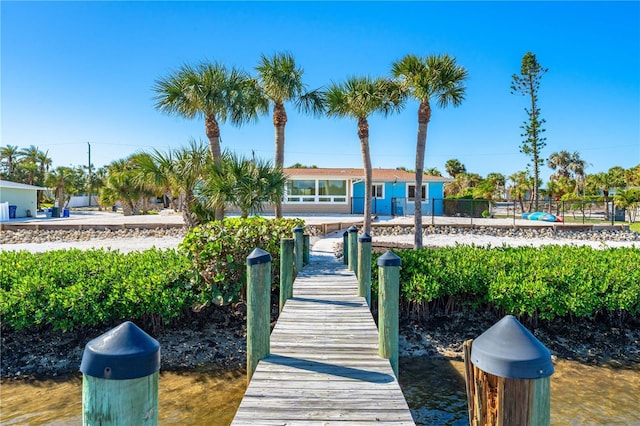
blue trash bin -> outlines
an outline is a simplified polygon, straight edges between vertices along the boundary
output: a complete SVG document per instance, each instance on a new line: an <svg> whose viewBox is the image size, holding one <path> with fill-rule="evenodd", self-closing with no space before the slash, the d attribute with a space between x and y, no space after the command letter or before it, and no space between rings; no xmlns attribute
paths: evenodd
<svg viewBox="0 0 640 426"><path fill-rule="evenodd" d="M70 215L70 210L66 208L64 210L63 208L63 213L62 217L64 218L68 218Z"/></svg>
<svg viewBox="0 0 640 426"><path fill-rule="evenodd" d="M16 217L17 206L15 205L9 205L9 218L11 219L15 219Z"/></svg>

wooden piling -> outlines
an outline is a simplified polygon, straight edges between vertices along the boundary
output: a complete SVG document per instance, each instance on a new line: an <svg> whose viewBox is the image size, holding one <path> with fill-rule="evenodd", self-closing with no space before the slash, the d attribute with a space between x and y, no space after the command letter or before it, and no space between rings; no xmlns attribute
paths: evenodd
<svg viewBox="0 0 640 426"><path fill-rule="evenodd" d="M542 426L550 424L550 376L554 373L549 351L513 317L508 315L475 340L467 340L463 345L465 368L465 377L468 402L469 424L473 426L495 425Z"/></svg>
<svg viewBox="0 0 640 426"><path fill-rule="evenodd" d="M391 251L387 251L385 254L378 258L379 274L378 304L379 352L380 357L389 359L392 369L398 378L399 335L399 271L401 264L401 259Z"/></svg>
<svg viewBox="0 0 640 426"><path fill-rule="evenodd" d="M294 257L296 270L296 274L303 269L304 263L304 239L303 235L304 229L302 226L297 226L293 229L294 241Z"/></svg>
<svg viewBox="0 0 640 426"><path fill-rule="evenodd" d="M357 243L357 232L358 230L356 226L352 225L352 226L348 228L348 249L349 253L348 266L349 271L353 271L356 276L358 275L357 262L358 264Z"/></svg>
<svg viewBox="0 0 640 426"><path fill-rule="evenodd" d="M83 425L99 425L108 426L136 424L141 425L158 425L158 395L160 356L160 344L131 322L126 322L91 341L85 347L80 369L83 374L82 397L82 417Z"/></svg>
<svg viewBox="0 0 640 426"><path fill-rule="evenodd" d="M250 382L259 361L270 354L270 301L271 279L271 255L263 250L256 248L247 258L247 377Z"/></svg>
<svg viewBox="0 0 640 426"><path fill-rule="evenodd" d="M364 232L358 239L358 269L359 273L357 277L358 279L358 296L364 297L369 307L371 306L371 247L372 239L370 235Z"/></svg>
<svg viewBox="0 0 640 426"><path fill-rule="evenodd" d="M285 304L288 299L292 298L293 294L294 268L294 238L282 238L281 241L280 264L280 284L279 307L279 312L282 312Z"/></svg>
<svg viewBox="0 0 640 426"><path fill-rule="evenodd" d="M348 250L349 252L349 246L348 235L349 235L348 231L344 231L343 236L343 263L348 266L348 259L349 255Z"/></svg>
<svg viewBox="0 0 640 426"><path fill-rule="evenodd" d="M310 238L309 234L303 234L303 265L308 265L310 262Z"/></svg>

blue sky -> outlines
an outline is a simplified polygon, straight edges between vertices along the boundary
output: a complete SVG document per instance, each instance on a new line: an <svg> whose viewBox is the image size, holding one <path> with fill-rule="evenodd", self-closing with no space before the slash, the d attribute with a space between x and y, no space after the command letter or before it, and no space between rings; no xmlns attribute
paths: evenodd
<svg viewBox="0 0 640 426"><path fill-rule="evenodd" d="M446 160L457 157L470 172L511 174L526 167L529 159L519 151L527 98L509 93L512 75L519 72L522 56L530 50L549 71L543 78L539 98L547 139L543 157L560 150L579 151L588 164L587 173L596 173L617 165L628 168L640 163L640 2L143 2L1 2L1 145L36 146L50 154L55 166L87 164L87 142L91 142L91 163L99 167L140 150L165 150L186 144L192 138L206 140L203 121L164 115L153 108L153 82L185 63L216 61L253 72L261 53L291 52L305 71L304 78L310 90L357 75L388 76L391 63L409 53L420 55L448 53L469 71L466 98L460 108L434 109L428 133L425 167L438 167L443 173ZM313 118L298 114L288 105L289 121L286 128L285 165L296 163L326 167L362 167L355 122L347 119ZM414 167L417 103L410 101L402 113L387 117L370 117L371 156L374 167ZM273 159L274 131L270 114L238 129L227 124L221 126L222 147L244 155ZM546 181L550 171L544 168L541 176Z"/></svg>

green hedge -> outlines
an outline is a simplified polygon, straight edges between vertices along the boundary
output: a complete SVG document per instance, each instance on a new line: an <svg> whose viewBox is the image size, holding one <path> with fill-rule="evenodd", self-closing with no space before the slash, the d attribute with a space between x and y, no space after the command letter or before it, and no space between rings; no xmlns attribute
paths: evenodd
<svg viewBox="0 0 640 426"><path fill-rule="evenodd" d="M0 313L3 325L17 330L30 327L51 326L57 330L68 331L78 327L106 323L117 319L144 320L152 323L165 322L180 315L184 308L192 305L198 297L191 289L190 279L191 275L189 259L173 250L153 250L127 253L105 250L80 250L74 249L40 253L20 252L0 252Z"/></svg>
<svg viewBox="0 0 640 426"><path fill-rule="evenodd" d="M260 217L249 218L227 218L194 228L186 236L180 247L187 255L192 264L198 290L207 295L208 300L222 304L236 302L244 296L246 281L246 259L255 248L261 248L272 255L272 273L274 286L279 280L280 242L281 238L293 238L293 227L305 225L302 219L267 219Z"/></svg>
<svg viewBox="0 0 640 426"><path fill-rule="evenodd" d="M506 313L532 318L549 319L568 316L577 317L592 317L600 313L613 312L623 312L634 316L640 313L640 249L626 248L595 249L588 247L566 246L484 248L470 246L402 251L397 253L403 261L400 274L401 296L405 308L423 311L438 304L452 306L456 304L476 307L488 305ZM374 258L372 275L374 292L377 287L377 268Z"/></svg>

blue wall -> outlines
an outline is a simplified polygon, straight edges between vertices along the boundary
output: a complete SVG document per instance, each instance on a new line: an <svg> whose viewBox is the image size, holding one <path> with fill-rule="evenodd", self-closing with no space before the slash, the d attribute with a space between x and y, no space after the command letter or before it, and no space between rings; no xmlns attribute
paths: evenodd
<svg viewBox="0 0 640 426"><path fill-rule="evenodd" d="M406 193L407 183L403 181L395 183L389 182L384 182L384 199L372 199L372 213L383 215L413 215L414 211L414 202L408 202ZM435 200L434 214L441 216L443 213L443 205L442 200L444 182L428 182L428 199L423 202L422 207L423 215L431 215L432 210L431 199L433 198L441 200ZM353 185L352 213L362 213L364 210L364 182L362 181Z"/></svg>

